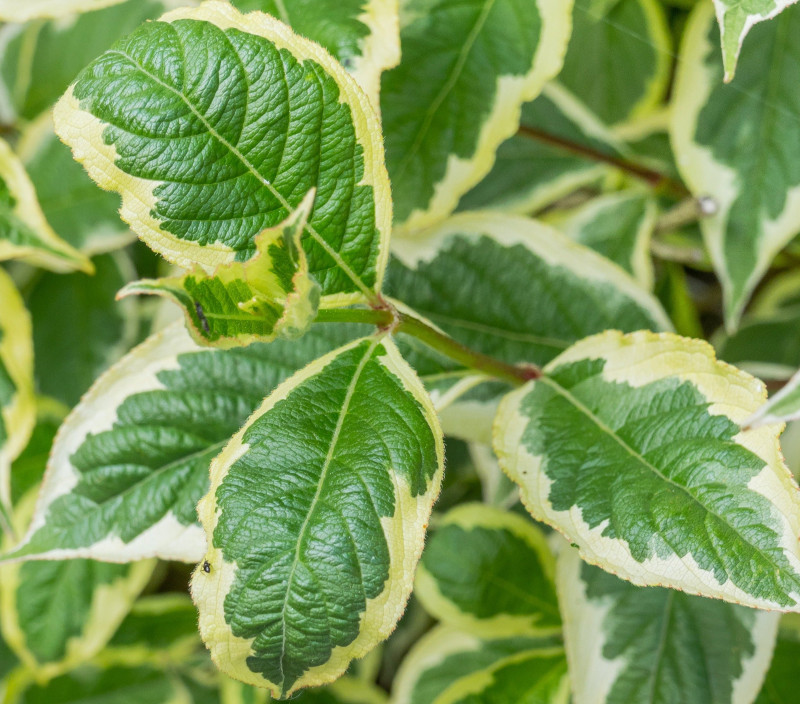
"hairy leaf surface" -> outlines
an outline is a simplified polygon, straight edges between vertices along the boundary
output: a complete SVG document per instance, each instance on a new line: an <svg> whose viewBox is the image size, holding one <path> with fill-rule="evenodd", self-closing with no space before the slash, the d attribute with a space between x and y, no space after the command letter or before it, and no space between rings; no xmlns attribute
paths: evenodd
<svg viewBox="0 0 800 704"><path fill-rule="evenodd" d="M704 238L723 286L727 327L734 329L751 294L777 253L800 231L800 161L794 157L800 147L796 127L800 114L800 99L795 89L800 47L795 39L800 33L800 6L790 7L775 20L755 27L742 53L737 77L728 85L722 84L723 69L717 46L719 31L710 5L700 4L691 16L683 41L672 108L671 136L677 162L686 183L696 196L710 196L717 205L717 214L701 221Z"/></svg>
<svg viewBox="0 0 800 704"><path fill-rule="evenodd" d="M398 16L398 0L232 0L234 5L243 11L262 11L270 14L290 26L298 33L322 45L347 69L378 107L379 102L380 76L383 71L397 65L400 60L400 50Z"/></svg>
<svg viewBox="0 0 800 704"><path fill-rule="evenodd" d="M56 235L44 217L37 199L35 190L21 162L6 142L0 138L0 260L22 259L32 264L61 272L77 269L92 273L92 266L88 259Z"/></svg>
<svg viewBox="0 0 800 704"><path fill-rule="evenodd" d="M359 339L313 363L276 388L211 465L211 489L197 508L210 546L192 581L192 594L200 612L200 631L218 666L234 678L270 689L274 696L287 696L298 689L330 682L342 674L354 658L361 657L392 632L406 605L432 505L439 491L443 468L443 442L435 411L421 384L388 337Z"/></svg>
<svg viewBox="0 0 800 704"><path fill-rule="evenodd" d="M486 637L528 635L561 629L554 583L554 563L543 535L529 520L501 509L474 503L465 503L452 510L439 522L425 549L417 574L415 593L430 614L446 624Z"/></svg>
<svg viewBox="0 0 800 704"><path fill-rule="evenodd" d="M431 225L454 210L460 197L490 171L498 145L517 130L521 105L533 99L560 68L569 33L572 0L414 0L404 3L401 31L402 60L399 66L383 76L381 102L388 163L396 214L396 226L406 231Z"/></svg>
<svg viewBox="0 0 800 704"><path fill-rule="evenodd" d="M255 253L254 235L285 220L311 188L316 188L316 200L303 242L312 270L329 305L360 300L380 287L392 214L379 122L369 101L351 77L324 50L263 13L243 15L227 3L210 0L196 9L177 10L141 27L87 67L58 104L55 113L56 131L101 186L122 194L122 217L151 247L179 266L212 265L248 259Z"/></svg>
<svg viewBox="0 0 800 704"><path fill-rule="evenodd" d="M310 191L298 208L284 223L265 230L255 237L256 254L246 262L234 262L217 267L212 274L207 274L198 266L189 274L155 280L142 280L128 285L120 293L120 297L132 294L156 294L173 300L183 309L188 329L198 343L222 347L243 346L257 341L269 342L279 337L292 339L301 336L309 327L317 313L320 296L319 286L309 273L308 260L301 243L314 197L314 191Z"/></svg>
<svg viewBox="0 0 800 704"><path fill-rule="evenodd" d="M750 704L758 693L769 665L780 615L685 594L675 590L637 587L580 560L577 551L565 546L558 560L558 584L566 628L565 637L575 704L651 704L680 701L686 704Z"/></svg>
<svg viewBox="0 0 800 704"><path fill-rule="evenodd" d="M393 693L393 704L466 704L474 702L546 702L550 704L566 704L569 700L569 687L563 650L556 641L542 638L520 637L486 640L482 640L473 635L445 626L438 626L425 635L412 649L404 660L396 678Z"/></svg>
<svg viewBox="0 0 800 704"><path fill-rule="evenodd" d="M738 426L765 401L764 384L742 372L716 360L708 343L672 335L610 331L579 342L545 367L545 376L506 397L495 421L495 447L504 470L521 486L523 502L534 516L551 524L580 548L581 557L639 585L660 585L751 606L788 611L800 611L800 493L781 456L778 438L781 428L772 426L743 433Z"/></svg>

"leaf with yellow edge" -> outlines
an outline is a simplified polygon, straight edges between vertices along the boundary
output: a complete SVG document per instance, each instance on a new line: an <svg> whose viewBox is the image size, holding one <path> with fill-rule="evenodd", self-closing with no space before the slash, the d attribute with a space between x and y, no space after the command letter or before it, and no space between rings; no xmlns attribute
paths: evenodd
<svg viewBox="0 0 800 704"><path fill-rule="evenodd" d="M0 21L7 22L25 22L40 18L58 18L72 14L92 11L120 3L125 0L26 0L22 2L18 0L0 0Z"/></svg>
<svg viewBox="0 0 800 704"><path fill-rule="evenodd" d="M192 579L192 594L200 613L200 632L220 670L236 679L269 689L273 696L286 697L300 689L331 682L392 632L409 596L432 505L439 492L443 469L443 437L429 396L388 336L362 338L326 355L290 377L273 392L211 464L211 490L199 503L198 512L210 546Z"/></svg>
<svg viewBox="0 0 800 704"><path fill-rule="evenodd" d="M709 344L667 333L638 332L627 335L610 330L575 344L546 366L543 377L506 396L495 419L495 449L505 472L520 485L522 501L535 517L552 525L579 547L582 558L641 586L659 585L755 607L800 612L800 493L782 458L778 441L780 425L742 432L740 424L765 401L764 383L716 359Z"/></svg>
<svg viewBox="0 0 800 704"><path fill-rule="evenodd" d="M22 259L30 263L56 271L63 272L79 269L92 274L93 268L89 259L57 236L46 220L38 203L35 190L21 162L6 142L0 138L0 261L12 259Z"/></svg>
<svg viewBox="0 0 800 704"><path fill-rule="evenodd" d="M10 506L10 478L11 464L25 448L35 425L36 413L33 373L33 349L31 319L17 290L8 274L0 267L0 505Z"/></svg>
<svg viewBox="0 0 800 704"><path fill-rule="evenodd" d="M171 298L183 308L189 331L198 343L222 348L246 345L256 341L269 342L280 336L291 339L304 334L316 315L320 297L319 286L309 273L307 255L300 244L315 196L312 189L296 210L284 223L266 230L255 238L256 254L248 261L220 265L212 274L206 274L199 266L191 273L182 276L134 282L123 289L119 295L150 293Z"/></svg>
<svg viewBox="0 0 800 704"><path fill-rule="evenodd" d="M56 131L100 186L122 194L121 216L148 245L178 265L210 268L233 261L243 261L255 255L255 235L284 221L312 188L317 197L302 240L312 274L320 284L324 305L343 305L375 297L381 285L392 220L392 206L379 121L369 100L354 80L322 47L294 33L286 25L263 13L240 14L230 3L210 0L199 7L176 10L142 26L87 66L55 108Z"/></svg>

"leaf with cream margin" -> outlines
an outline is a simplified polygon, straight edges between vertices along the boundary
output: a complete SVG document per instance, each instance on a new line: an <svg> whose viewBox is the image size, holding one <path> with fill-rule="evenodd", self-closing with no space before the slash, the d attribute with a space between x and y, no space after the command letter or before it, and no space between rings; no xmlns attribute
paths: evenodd
<svg viewBox="0 0 800 704"><path fill-rule="evenodd" d="M654 278L653 266L650 250L651 237L657 221L658 212L655 200L647 193L634 190L600 196L552 223L572 239L593 249L631 274L644 289L652 290Z"/></svg>
<svg viewBox="0 0 800 704"><path fill-rule="evenodd" d="M754 607L800 612L800 493L781 455L778 439L782 427L771 426L742 433L739 425L765 401L764 383L716 359L708 343L669 334L607 332L578 343L544 367L544 376L505 397L495 421L495 448L503 470L520 485L522 501L535 518L554 526L579 548L582 558L640 586L658 585Z"/></svg>
<svg viewBox="0 0 800 704"><path fill-rule="evenodd" d="M390 188L384 164L380 124L369 100L353 79L324 49L292 32L286 25L260 12L243 15L227 2L210 0L199 7L171 11L160 20L143 25L89 65L55 107L56 131L99 185L122 194L121 216L149 246L179 266L201 265L210 268L254 255L256 234L285 220L311 188L316 188L316 200L303 242L312 273L322 288L324 305L342 305L374 297L381 285L392 218Z"/></svg>
<svg viewBox="0 0 800 704"><path fill-rule="evenodd" d="M550 704L566 704L570 701L566 662L562 645L554 638L515 637L485 640L447 626L437 626L417 642L403 661L394 683L392 704L466 704L474 702L543 702Z"/></svg>
<svg viewBox="0 0 800 704"><path fill-rule="evenodd" d="M522 106L519 132L502 143L497 151L493 168L483 179L461 198L458 210L474 210L487 208L526 215L538 211L580 188L598 184L614 170L601 159L618 159L624 156L625 146L606 126L571 94L555 81L544 86L540 97Z"/></svg>
<svg viewBox="0 0 800 704"><path fill-rule="evenodd" d="M0 506L10 507L10 476L12 463L26 447L36 422L36 407L34 394L32 330L30 317L10 276L0 266L0 356Z"/></svg>
<svg viewBox="0 0 800 704"><path fill-rule="evenodd" d="M671 589L637 587L582 561L575 550L565 545L558 558L557 578L560 600L566 626L565 641L575 704L651 704L680 701L684 704L751 704L759 691L769 665L781 615L690 595Z"/></svg>
<svg viewBox="0 0 800 704"><path fill-rule="evenodd" d="M35 190L21 162L6 142L0 138L0 260L21 259L35 265L61 272L79 269L89 273L93 271L91 262L82 254L58 237L47 222L38 203Z"/></svg>
<svg viewBox="0 0 800 704"><path fill-rule="evenodd" d="M672 56L671 36L664 9L657 0L574 0L572 32L563 68L558 76L559 83L569 90L607 125L614 125L645 115L663 100L669 84ZM602 70L586 70L590 67L602 67Z"/></svg>
<svg viewBox="0 0 800 704"><path fill-rule="evenodd" d="M23 2L16 0L0 0L0 21L7 22L26 22L34 19L63 17L71 14L91 11L120 3L124 0L27 0Z"/></svg>
<svg viewBox="0 0 800 704"><path fill-rule="evenodd" d="M199 266L189 274L154 280L141 280L127 285L119 292L119 297L135 294L154 294L173 300L184 310L187 327L197 343L224 348L247 345L253 342L270 342L278 337L293 339L299 337L307 330L317 313L320 296L319 286L309 273L308 260L300 242L309 217L315 194L312 189L285 222L265 230L255 237L256 254L250 260L220 265L209 275Z"/></svg>
<svg viewBox="0 0 800 704"><path fill-rule="evenodd" d="M570 30L572 0L411 0L403 4L400 30L402 56L400 65L382 76L381 103L388 165L395 208L395 230L408 233L441 220L455 209L461 196L491 170L498 146L517 131L522 104L535 98L560 69Z"/></svg>
<svg viewBox="0 0 800 704"><path fill-rule="evenodd" d="M720 28L723 64L725 69L725 82L733 81L743 44L746 37L755 24L774 18L774 17L798 0L754 0L744 3L739 0L713 0Z"/></svg>
<svg viewBox="0 0 800 704"><path fill-rule="evenodd" d="M560 631L561 624L554 584L554 562L544 535L529 519L497 508L475 503L465 503L450 511L436 523L432 536L428 541L417 572L415 594L429 614L446 624L483 637L495 637L519 635L541 635Z"/></svg>
<svg viewBox="0 0 800 704"><path fill-rule="evenodd" d="M74 668L95 656L112 636L151 577L155 564L153 560L127 565L115 565L87 560L71 560L4 565L0 573L0 625L5 639L23 663L43 680L57 676ZM33 510L36 491L31 491L16 506L14 520L17 531L22 532ZM3 547L11 546L8 539Z"/></svg>
<svg viewBox="0 0 800 704"><path fill-rule="evenodd" d="M382 72L397 65L400 60L400 46L398 18L398 0L232 0L233 4L242 11L262 11L272 15L292 27L295 32L316 42L330 51L334 58L340 62L356 80L377 107L379 103L380 77Z"/></svg>
<svg viewBox="0 0 800 704"><path fill-rule="evenodd" d="M778 252L800 231L800 147L796 135L800 109L796 88L796 67L800 57L800 47L795 39L800 33L800 6L789 7L776 20L756 26L743 50L736 78L728 85L722 84L722 64L717 45L719 33L711 5L700 3L691 15L683 39L672 105L671 139L679 169L693 195L711 197L717 206L716 214L700 222L707 248L723 286L726 325L732 332L737 326L746 302Z"/></svg>
<svg viewBox="0 0 800 704"><path fill-rule="evenodd" d="M278 387L211 464L211 489L197 507L210 547L192 579L192 594L200 612L200 632L220 670L236 679L269 689L273 696L286 697L303 688L328 683L341 676L353 659L362 657L393 631L409 596L430 513L441 484L444 452L441 430L426 390L388 337L380 335L355 341L310 364Z"/></svg>

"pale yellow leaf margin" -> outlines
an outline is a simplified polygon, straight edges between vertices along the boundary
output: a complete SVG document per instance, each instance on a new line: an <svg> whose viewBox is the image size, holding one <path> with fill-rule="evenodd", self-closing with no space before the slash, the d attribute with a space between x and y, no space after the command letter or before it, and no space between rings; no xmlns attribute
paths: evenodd
<svg viewBox="0 0 800 704"><path fill-rule="evenodd" d="M444 452L443 435L431 400L415 373L402 357L389 337L382 335L372 338L372 348L381 343L387 354L378 360L392 375L398 378L423 409L436 441L438 468L426 491L415 498L401 476L395 474L395 515L381 519L390 557L390 571L383 593L367 602L361 621L359 634L349 645L336 647L326 663L308 670L283 694L280 686L248 668L247 659L252 653L253 640L235 636L225 618L223 601L233 585L238 567L236 563L226 562L221 549L214 546L212 539L219 517L216 502L216 494L231 466L248 452L249 446L242 440L252 424L307 381L323 373L326 367L342 354L364 342L364 338L351 342L311 363L278 386L266 399L224 449L212 462L210 470L211 482L209 491L198 505L198 514L209 544L204 560L195 570L191 584L192 597L199 610L199 624L201 635L218 667L230 677L252 685L269 689L274 697L289 696L300 689L328 684L341 676L353 659L361 658L390 635L403 613L412 589L415 570L423 549L425 534L434 502L439 493L444 469ZM205 562L211 568L208 573L204 568Z"/></svg>
<svg viewBox="0 0 800 704"><path fill-rule="evenodd" d="M637 585L671 587L690 593L768 610L800 611L799 603L790 608L749 594L731 582L719 583L712 572L701 568L690 554L680 557L675 554L662 558L656 555L641 562L634 559L625 541L602 536L606 522L592 528L583 520L580 507L557 511L548 499L552 482L543 470L544 457L530 455L521 441L529 420L519 407L537 382L529 383L505 397L498 412L494 427L494 446L502 468L521 488L521 500L533 516L557 529L571 542L577 544L583 559ZM764 383L715 358L713 348L705 342L666 333L637 332L625 335L617 331L609 331L579 341L544 368L545 375L563 365L587 359L606 360L602 376L608 383L623 383L636 387L670 378L691 383L709 402L708 412L713 415L724 415L736 423L744 422L766 399ZM783 425L770 426L741 432L732 439L764 460L765 468L749 482L748 488L768 499L781 523L780 544L788 561L800 574L800 492L782 457L778 440ZM800 602L800 593L791 596Z"/></svg>

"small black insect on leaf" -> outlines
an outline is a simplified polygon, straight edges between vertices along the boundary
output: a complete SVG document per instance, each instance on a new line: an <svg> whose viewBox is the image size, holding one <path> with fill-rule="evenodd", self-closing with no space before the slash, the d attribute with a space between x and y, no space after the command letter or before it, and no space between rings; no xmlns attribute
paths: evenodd
<svg viewBox="0 0 800 704"><path fill-rule="evenodd" d="M202 327L205 333L210 334L211 331L209 323L204 313L202 305L198 302L195 301L194 303L197 316Z"/></svg>
<svg viewBox="0 0 800 704"><path fill-rule="evenodd" d="M211 566L209 562L204 560L203 567L204 572L209 573L211 572Z"/></svg>

